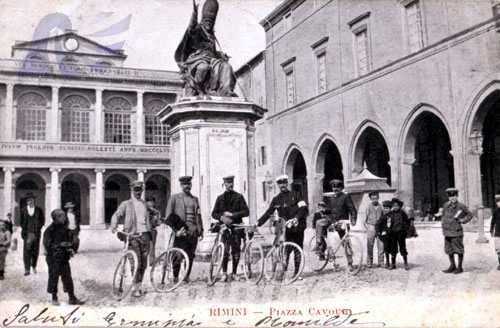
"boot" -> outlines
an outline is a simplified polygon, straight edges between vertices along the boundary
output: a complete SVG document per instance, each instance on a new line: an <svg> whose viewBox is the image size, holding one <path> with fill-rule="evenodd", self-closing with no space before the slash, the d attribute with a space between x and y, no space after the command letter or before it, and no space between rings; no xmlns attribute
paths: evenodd
<svg viewBox="0 0 500 328"><path fill-rule="evenodd" d="M391 255L391 265L390 270L392 270L396 269L396 254L392 254L394 255Z"/></svg>
<svg viewBox="0 0 500 328"><path fill-rule="evenodd" d="M410 269L409 266L407 258L407 255L403 255L404 265L404 269L408 271Z"/></svg>
<svg viewBox="0 0 500 328"><path fill-rule="evenodd" d="M67 302L71 305L81 305L85 304L85 301L83 301L77 298L74 294L75 293L69 293L69 302Z"/></svg>
<svg viewBox="0 0 500 328"><path fill-rule="evenodd" d="M454 274L459 274L463 273L463 267L462 267L464 255L462 254L458 254L458 266L456 270L455 269Z"/></svg>
<svg viewBox="0 0 500 328"><path fill-rule="evenodd" d="M367 260L367 266L368 268L372 268L373 266L373 260L374 259L370 258Z"/></svg>
<svg viewBox="0 0 500 328"><path fill-rule="evenodd" d="M58 298L57 293L53 293L52 296L51 304L54 306L59 306L60 304L58 300Z"/></svg>
<svg viewBox="0 0 500 328"><path fill-rule="evenodd" d="M389 255L387 252L385 255L385 266L388 270L390 267L390 260Z"/></svg>
<svg viewBox="0 0 500 328"><path fill-rule="evenodd" d="M443 273L453 273L456 269L455 261L453 253L449 255L450 266L446 270L442 270Z"/></svg>
<svg viewBox="0 0 500 328"><path fill-rule="evenodd" d="M2 269L0 272L0 280L4 280L4 272Z"/></svg>

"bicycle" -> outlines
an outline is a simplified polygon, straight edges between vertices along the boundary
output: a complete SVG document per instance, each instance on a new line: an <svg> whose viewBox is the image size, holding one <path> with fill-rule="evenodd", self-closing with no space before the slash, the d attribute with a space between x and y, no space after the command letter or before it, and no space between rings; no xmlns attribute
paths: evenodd
<svg viewBox="0 0 500 328"><path fill-rule="evenodd" d="M173 247L173 241L176 233L172 231L170 235L168 246L166 251L165 251L153 260L150 272L150 280L154 290L160 293L170 292L177 288L184 280L187 274L189 266L189 257L185 251L177 247ZM175 266L178 266L177 278L174 272Z"/></svg>
<svg viewBox="0 0 500 328"><path fill-rule="evenodd" d="M275 228L274 232L276 236L272 247L266 255L265 260L265 278L273 284L282 285L288 285L297 280L302 273L305 260L304 253L300 246L293 242L285 241L284 238L286 227L289 223L283 218L279 217L277 210L275 210L273 220ZM297 258L299 259L298 267L296 267L295 261L293 274L287 272L288 270L289 258L292 253L294 254L294 260Z"/></svg>
<svg viewBox="0 0 500 328"><path fill-rule="evenodd" d="M135 280L138 268L138 259L137 255L134 251L129 249L129 242L131 238L137 237L141 234L132 234L121 231L117 231L117 236L124 236L125 240L122 257L121 256L114 272L112 287L112 293L115 298L120 301L128 296L132 289L135 283ZM119 237L120 240L124 239Z"/></svg>
<svg viewBox="0 0 500 328"><path fill-rule="evenodd" d="M364 249L360 238L352 234L350 230L350 222L347 220L341 220L334 223L328 227L327 234L325 241L327 245L324 254L319 255L314 250L317 244L317 236L313 236L309 243L309 249L311 253L309 257L309 266L312 272L320 273L326 266L331 261L335 269L337 269L341 266L345 267L348 274L355 275L361 271L364 254ZM338 225L345 231L345 235L341 238L338 237L332 240L330 232L335 232ZM352 261L351 266L349 266L348 257L351 257ZM342 247L345 252L338 252Z"/></svg>
<svg viewBox="0 0 500 328"><path fill-rule="evenodd" d="M258 242L251 239L249 234L252 232L256 232L256 225L233 224L233 227L238 230L241 229L245 232L245 237L244 244L242 249L243 257L243 270L245 278L247 282L251 282L255 284L259 283L263 277L264 273L264 253L262 245Z"/></svg>
<svg viewBox="0 0 500 328"><path fill-rule="evenodd" d="M208 285L212 286L221 278L220 276L222 268L222 264L224 256L225 249L226 247L222 239L223 234L228 230L230 231L226 224L221 224L216 236L213 247L212 248L210 260L209 269Z"/></svg>

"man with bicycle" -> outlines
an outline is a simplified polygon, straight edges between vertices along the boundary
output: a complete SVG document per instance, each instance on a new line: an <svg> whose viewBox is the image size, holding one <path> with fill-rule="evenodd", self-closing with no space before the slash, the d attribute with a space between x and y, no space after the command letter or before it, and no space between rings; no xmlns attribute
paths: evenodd
<svg viewBox="0 0 500 328"><path fill-rule="evenodd" d="M222 263L223 277L223 282L231 281L236 275L240 258L241 248L242 231L233 228L232 224L242 224L242 218L249 215L249 209L243 195L234 191L234 176L225 176L223 180L226 191L217 197L212 213L212 218L219 221L219 225L224 224L230 229L222 236L224 244L227 245ZM231 249L232 263L232 274L228 275L227 273L227 269L229 258L229 248Z"/></svg>
<svg viewBox="0 0 500 328"><path fill-rule="evenodd" d="M324 201L326 205L328 214L326 218L321 219L316 222L316 229L317 243L315 249L321 261L324 260L325 256L327 228L334 223L335 229L342 240L347 231L338 224L338 221L350 219L352 225L355 225L357 218L357 211L349 194L342 192L343 184L342 180L335 179L329 182L332 188L332 193L331 197L324 196ZM349 270L353 270L353 266L352 253L345 247L345 249Z"/></svg>
<svg viewBox="0 0 500 328"><path fill-rule="evenodd" d="M138 297L142 296L141 286L144 274L147 267L148 256L152 239L151 233L152 227L150 220L150 214L145 202L141 199L144 188L143 182L139 181L135 181L130 184L132 195L130 199L121 203L116 211L113 215L111 221L112 232L116 234L118 222L123 221L123 232L130 234L129 244L129 248L136 252L138 259L138 268L134 283L136 284L133 296Z"/></svg>
<svg viewBox="0 0 500 328"><path fill-rule="evenodd" d="M307 222L308 208L306 203L297 192L293 192L288 189L288 175L282 175L276 178L276 182L281 192L273 198L268 209L266 211L259 219L257 225L260 227L271 217L275 210L278 210L278 215L286 221L285 241L294 242L303 250L304 232L307 226ZM294 269L296 275L299 269L301 260L300 255L295 253L294 256Z"/></svg>

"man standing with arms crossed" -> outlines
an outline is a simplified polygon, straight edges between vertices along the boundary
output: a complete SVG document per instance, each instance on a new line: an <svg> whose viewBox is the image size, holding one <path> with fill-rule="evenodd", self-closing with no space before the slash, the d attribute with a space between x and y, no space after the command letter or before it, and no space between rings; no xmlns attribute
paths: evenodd
<svg viewBox="0 0 500 328"><path fill-rule="evenodd" d="M188 272L184 281L188 283L198 242L203 239L203 227L199 202L198 198L191 194L192 182L192 176L184 176L179 178L182 192L172 195L168 203L166 211L166 223L172 228L175 233L174 246L183 250L187 253L189 260ZM177 280L180 268L180 263L176 262L173 267L174 279Z"/></svg>
<svg viewBox="0 0 500 328"><path fill-rule="evenodd" d="M217 220L222 224L226 224L230 229L230 233L225 236L223 236L225 244L230 246L232 258L232 274L227 275L227 269L229 257L229 250L226 246L226 251L224 255L222 264L223 276L223 281L230 281L236 276L238 264L240 259L241 248L242 230L233 228L231 224L242 224L242 217L247 217L249 214L249 210L246 202L242 194L234 191L234 176L228 176L223 178L223 180L226 191L217 198L212 213L212 217Z"/></svg>

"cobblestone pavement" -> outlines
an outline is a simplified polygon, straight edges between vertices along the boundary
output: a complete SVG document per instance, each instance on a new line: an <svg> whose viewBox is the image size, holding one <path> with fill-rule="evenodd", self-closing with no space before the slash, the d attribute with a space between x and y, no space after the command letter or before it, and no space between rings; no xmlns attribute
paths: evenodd
<svg viewBox="0 0 500 328"><path fill-rule="evenodd" d="M114 266L120 254L118 243L111 234L105 234L97 243L108 245L114 251L100 251L95 249L95 245L90 244L92 231L84 231L82 238L82 251L72 259L71 264L77 295L86 299L89 306L149 305L173 308L181 307L187 304L205 304L223 301L228 304L269 302L294 300L299 299L304 303L324 298L347 298L354 295L373 295L403 294L409 297L428 297L445 298L453 291L483 295L496 294L500 288L500 271L496 270L497 261L492 240L487 244L476 244L477 233L465 233L466 253L464 268L466 272L460 275L446 275L440 271L448 266L447 258L443 252L443 242L440 229L419 230L420 237L408 240L409 258L411 270L406 271L402 268L400 256L398 269L391 271L382 268L364 269L356 276L350 276L327 268L326 272L319 274L304 272L304 279L289 286L277 287L263 283L257 286L237 281L229 283L218 283L213 287L207 287L206 280L208 264L195 262L192 277L194 281L188 285L183 285L172 293L160 294L154 292L149 284L149 274L145 278L146 295L141 298L130 298L117 303L110 295L111 283ZM47 269L44 257L40 258L39 273L23 277L22 258L22 246L16 251L8 253L6 279L0 283L0 299L28 301L34 304L47 302L48 298L46 291ZM63 294L59 297L64 300Z"/></svg>

